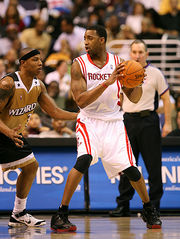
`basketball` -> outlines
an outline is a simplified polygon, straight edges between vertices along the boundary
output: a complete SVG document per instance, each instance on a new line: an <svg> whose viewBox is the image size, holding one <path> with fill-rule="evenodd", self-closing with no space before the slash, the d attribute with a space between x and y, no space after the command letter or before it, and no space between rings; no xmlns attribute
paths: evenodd
<svg viewBox="0 0 180 239"><path fill-rule="evenodd" d="M120 81L123 86L127 88L133 88L143 83L143 80L145 75L145 71L141 64L140 63L133 60L128 60L123 62L125 68L123 72L122 72L124 75L125 76L121 78Z"/></svg>

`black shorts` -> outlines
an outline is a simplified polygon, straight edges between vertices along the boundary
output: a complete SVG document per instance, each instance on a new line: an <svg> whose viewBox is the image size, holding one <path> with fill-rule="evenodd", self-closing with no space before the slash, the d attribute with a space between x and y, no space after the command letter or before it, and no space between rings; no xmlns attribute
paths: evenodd
<svg viewBox="0 0 180 239"><path fill-rule="evenodd" d="M25 139L23 136L21 140L24 142L24 146L21 148L22 147L17 147L13 141L8 137L1 133L0 134L0 164L8 163L13 162L26 157L32 153L32 149L28 143Z"/></svg>

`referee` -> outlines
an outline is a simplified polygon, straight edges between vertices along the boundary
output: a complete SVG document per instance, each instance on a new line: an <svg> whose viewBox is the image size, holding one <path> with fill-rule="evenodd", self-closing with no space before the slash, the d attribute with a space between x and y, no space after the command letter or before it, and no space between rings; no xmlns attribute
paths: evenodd
<svg viewBox="0 0 180 239"><path fill-rule="evenodd" d="M149 191L149 196L151 201L159 212L160 202L163 192L161 169L161 134L158 114L156 112L158 105L158 98L161 97L164 109L165 121L162 131L162 136L165 137L168 133L172 131L171 122L170 100L169 95L169 87L161 71L147 62L148 52L146 43L142 40L134 40L130 46L130 55L132 59L140 63L145 68L147 76L142 86L143 90L143 93L141 98L137 104L130 102L124 93L122 92L123 103L122 104L122 108L124 112L124 122L130 141L137 165L138 165L138 161L139 153L141 153L143 159L148 173ZM118 216L116 217L130 216L129 206L129 202L132 198L135 192L128 179L125 175L121 175L119 186L120 195L116 198L117 206L115 210L109 212L109 216Z"/></svg>

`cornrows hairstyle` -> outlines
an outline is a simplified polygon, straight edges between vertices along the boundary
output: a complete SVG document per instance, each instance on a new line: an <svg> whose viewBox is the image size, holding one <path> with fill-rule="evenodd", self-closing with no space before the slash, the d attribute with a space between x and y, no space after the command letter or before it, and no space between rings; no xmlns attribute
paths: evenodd
<svg viewBox="0 0 180 239"><path fill-rule="evenodd" d="M97 33L99 37L104 37L106 43L107 39L107 34L106 30L103 26L99 25L92 25L94 26L89 26L85 29L88 30L95 30Z"/></svg>
<svg viewBox="0 0 180 239"><path fill-rule="evenodd" d="M130 45L130 47L131 49L133 44L137 44L142 43L144 46L146 52L147 50L147 45L144 40L140 39L138 39L134 40Z"/></svg>

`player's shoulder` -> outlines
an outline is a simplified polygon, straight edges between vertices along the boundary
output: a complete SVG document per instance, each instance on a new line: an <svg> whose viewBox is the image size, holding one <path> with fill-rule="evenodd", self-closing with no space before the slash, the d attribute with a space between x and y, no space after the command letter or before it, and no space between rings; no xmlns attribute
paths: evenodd
<svg viewBox="0 0 180 239"><path fill-rule="evenodd" d="M121 62L126 61L118 55L113 54L109 52L108 51L109 58L112 59L119 64L119 63L123 63Z"/></svg>
<svg viewBox="0 0 180 239"><path fill-rule="evenodd" d="M88 59L88 54L83 54L79 56L74 59L73 62L78 60L79 61L85 60Z"/></svg>
<svg viewBox="0 0 180 239"><path fill-rule="evenodd" d="M0 85L3 86L10 87L14 87L15 84L14 81L18 80L16 73L14 72L15 73L8 74L4 76L0 79Z"/></svg>
<svg viewBox="0 0 180 239"><path fill-rule="evenodd" d="M7 95L5 96L10 97L14 94L15 90L15 85L14 81L12 77L8 75L4 76L2 79L1 77L0 84L0 88L2 91L4 96Z"/></svg>

